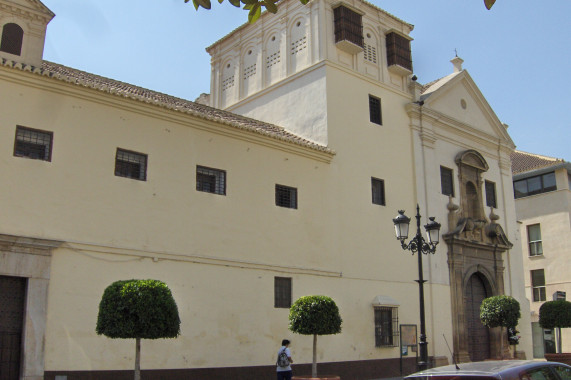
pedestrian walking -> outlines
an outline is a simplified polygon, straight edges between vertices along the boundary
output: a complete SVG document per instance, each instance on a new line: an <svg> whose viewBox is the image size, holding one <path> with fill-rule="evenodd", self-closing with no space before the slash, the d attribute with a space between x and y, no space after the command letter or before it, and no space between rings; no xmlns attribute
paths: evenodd
<svg viewBox="0 0 571 380"><path fill-rule="evenodd" d="M293 362L290 349L289 350L290 341L286 339L282 339L282 345L278 351L277 362L276 360L277 370L277 380L292 380L292 370L291 365Z"/></svg>

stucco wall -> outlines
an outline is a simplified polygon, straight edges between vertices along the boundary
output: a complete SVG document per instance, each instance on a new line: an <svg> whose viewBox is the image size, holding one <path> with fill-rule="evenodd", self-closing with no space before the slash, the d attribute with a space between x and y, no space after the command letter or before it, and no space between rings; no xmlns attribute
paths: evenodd
<svg viewBox="0 0 571 380"><path fill-rule="evenodd" d="M569 278L569 268L571 268L571 257L568 252L571 245L571 192L568 187L567 174L565 169L561 169L556 173L557 191L523 197L516 200L517 217L521 224L520 229L524 270L524 277L527 297L531 300L531 322L539 322L539 309L543 302L533 301L530 270L544 269L546 300L552 300L553 292L562 291L566 292L568 301L571 294L571 282ZM529 256L528 234L527 227L536 224L540 224L543 255L537 256ZM562 328L562 336L563 352L569 352L571 348L571 331Z"/></svg>

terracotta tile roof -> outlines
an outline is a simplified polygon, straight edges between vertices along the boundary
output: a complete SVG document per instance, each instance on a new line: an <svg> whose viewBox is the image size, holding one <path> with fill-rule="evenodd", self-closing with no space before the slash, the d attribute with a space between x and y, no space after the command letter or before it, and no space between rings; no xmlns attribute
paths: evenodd
<svg viewBox="0 0 571 380"><path fill-rule="evenodd" d="M559 159L551 157L528 153L516 150L511 154L512 174L517 174L543 168L559 165L565 162L563 159Z"/></svg>
<svg viewBox="0 0 571 380"><path fill-rule="evenodd" d="M326 146L315 143L285 130L285 128L200 104L112 79L107 78L54 63L45 60L40 68L4 59L0 59L0 65L34 73L81 86L90 88L118 96L129 98L161 107L188 114L208 120L214 121L246 131L251 132L330 154L335 153Z"/></svg>

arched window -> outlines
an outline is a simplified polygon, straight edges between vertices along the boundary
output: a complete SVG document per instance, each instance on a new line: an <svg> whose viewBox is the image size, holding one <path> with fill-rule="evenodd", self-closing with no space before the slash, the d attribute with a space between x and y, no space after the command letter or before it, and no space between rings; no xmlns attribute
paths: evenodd
<svg viewBox="0 0 571 380"><path fill-rule="evenodd" d="M2 36L0 44L0 51L20 56L21 52L24 32L22 28L18 25L14 23L5 24L2 30Z"/></svg>

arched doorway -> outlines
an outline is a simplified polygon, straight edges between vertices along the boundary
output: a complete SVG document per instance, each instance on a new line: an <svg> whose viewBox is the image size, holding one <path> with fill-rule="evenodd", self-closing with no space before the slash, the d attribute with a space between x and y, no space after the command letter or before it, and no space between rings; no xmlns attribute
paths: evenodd
<svg viewBox="0 0 571 380"><path fill-rule="evenodd" d="M465 291L466 307L465 317L466 317L468 352L471 361L481 361L490 358L490 337L488 328L481 323L480 316L480 306L482 302L488 295L483 277L479 273L474 273L468 280Z"/></svg>

